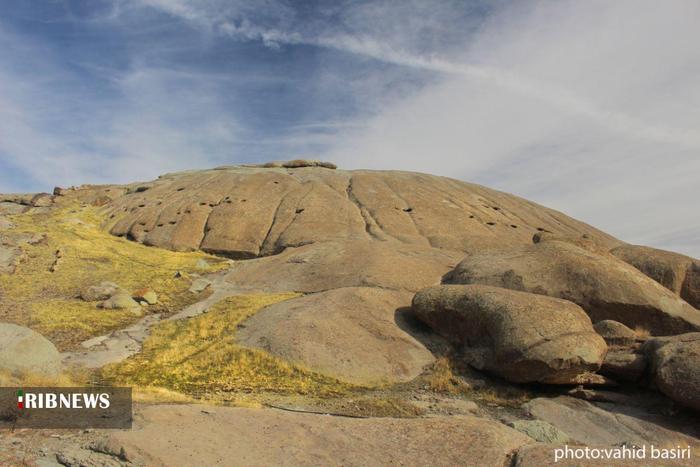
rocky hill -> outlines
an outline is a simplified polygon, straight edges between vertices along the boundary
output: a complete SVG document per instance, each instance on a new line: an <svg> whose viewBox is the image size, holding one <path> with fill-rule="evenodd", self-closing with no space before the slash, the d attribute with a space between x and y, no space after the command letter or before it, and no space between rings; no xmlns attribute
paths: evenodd
<svg viewBox="0 0 700 467"><path fill-rule="evenodd" d="M431 444L427 431L440 426L490 441L471 453L475 465L500 465L516 454L518 466L543 461L546 444L682 443L699 448L700 366L700 261L686 256L628 244L564 214L508 194L445 177L398 171L345 171L313 160L166 174L153 181L121 186L87 186L55 189L54 194L0 196L0 320L15 324L0 324L1 368L13 384L30 377L11 355L24 342L40 342L45 361L33 362L32 368L45 368L43 378L91 376L109 384L129 384L148 392L150 402L167 402L170 398L273 407L371 418L366 425L341 421L329 424L325 441L300 452L296 463L315 464L317 455L331 455L321 445L351 450L353 430L371 429L387 441L372 448L397 450L382 430L417 430L414 443ZM146 440L174 425L166 409L156 413L144 406L140 437L125 433L109 438L134 452L131 461L165 462L181 456ZM295 433L300 422L314 424L314 415L265 412L264 416L238 410L254 424L267 418ZM425 462L423 454L390 453L377 457L336 456L339 464ZM436 465L453 465L461 444L450 438L442 451L430 451ZM78 459L102 455L64 442L54 448ZM239 434L241 451L261 449L265 445L248 431ZM198 415L192 418L192 430L211 426ZM417 420L381 422L375 416L407 417ZM570 425L561 411L590 422ZM256 458L260 464L280 461L272 455ZM681 417L668 418L670 412L690 409ZM216 440L200 436L201 448ZM221 412L222 421L237 416ZM433 423L425 415L443 417Z"/></svg>

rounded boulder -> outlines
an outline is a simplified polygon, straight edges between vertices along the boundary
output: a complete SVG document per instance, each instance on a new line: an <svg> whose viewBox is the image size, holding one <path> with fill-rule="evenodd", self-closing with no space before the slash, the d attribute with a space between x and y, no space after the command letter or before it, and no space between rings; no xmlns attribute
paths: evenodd
<svg viewBox="0 0 700 467"><path fill-rule="evenodd" d="M590 319L579 306L564 300L490 286L472 285L443 285L423 289L413 298L413 308L418 318L463 351L467 363L479 370L484 370L497 374L510 381L519 383L534 382L557 384L567 384L575 381L576 377L599 370L607 350L606 343L593 329Z"/></svg>

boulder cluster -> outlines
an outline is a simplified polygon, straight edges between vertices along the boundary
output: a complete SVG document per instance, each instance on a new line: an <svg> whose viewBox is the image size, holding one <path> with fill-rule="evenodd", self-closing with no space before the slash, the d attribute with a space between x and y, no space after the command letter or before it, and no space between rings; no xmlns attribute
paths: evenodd
<svg viewBox="0 0 700 467"><path fill-rule="evenodd" d="M107 310L112 309L123 309L128 310L137 315L142 313L142 306L154 305L158 303L158 297L155 291L149 288L143 288L130 293L118 285L112 282L105 281L96 285L90 286L84 289L80 292L80 298L87 302L98 302L97 307Z"/></svg>
<svg viewBox="0 0 700 467"><path fill-rule="evenodd" d="M611 379L654 386L672 399L691 408L700 409L700 331L700 311L682 298L693 299L698 262L689 257L644 247L625 245L607 253L598 248L587 247L579 240L536 235L532 245L469 255L443 278L446 285L429 287L418 292L412 301L418 318L459 348L463 357L472 367L494 373L512 382L535 382L555 384L576 384L586 372L597 372Z"/></svg>

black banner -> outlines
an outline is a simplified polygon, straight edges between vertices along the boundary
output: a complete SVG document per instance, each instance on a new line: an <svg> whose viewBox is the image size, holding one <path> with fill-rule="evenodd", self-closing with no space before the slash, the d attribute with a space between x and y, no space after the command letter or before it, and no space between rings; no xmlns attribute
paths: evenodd
<svg viewBox="0 0 700 467"><path fill-rule="evenodd" d="M79 429L100 428L130 429L132 425L132 389L123 387L2 387L0 391L0 428L75 428Z"/></svg>

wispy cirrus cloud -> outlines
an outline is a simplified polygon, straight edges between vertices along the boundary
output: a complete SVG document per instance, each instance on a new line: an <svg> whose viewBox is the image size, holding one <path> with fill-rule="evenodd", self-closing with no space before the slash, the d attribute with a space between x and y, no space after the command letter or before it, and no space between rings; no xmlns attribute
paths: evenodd
<svg viewBox="0 0 700 467"><path fill-rule="evenodd" d="M394 168L431 172L486 184L553 206L628 240L700 255L700 216L694 216L695 176L700 169L700 79L700 34L693 23L700 6L684 0L663 5L654 1L584 2L441 1L300 3L272 0L262 2L211 0L113 0L86 4L68 1L61 20L80 33L69 41L80 54L64 47L47 50L46 39L1 27L13 44L34 48L28 54L41 57L42 80L31 80L33 64L22 69L22 55L0 57L0 114L14 116L0 131L0 165L12 165L35 181L22 184L0 176L0 183L21 187L57 181L117 181L148 177L181 168L302 156L328 157L346 167ZM58 109L55 116L35 109ZM3 79L12 91L3 93Z"/></svg>

